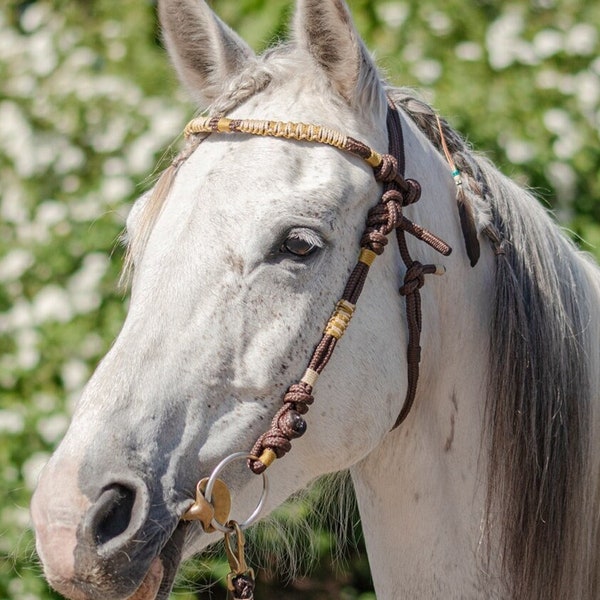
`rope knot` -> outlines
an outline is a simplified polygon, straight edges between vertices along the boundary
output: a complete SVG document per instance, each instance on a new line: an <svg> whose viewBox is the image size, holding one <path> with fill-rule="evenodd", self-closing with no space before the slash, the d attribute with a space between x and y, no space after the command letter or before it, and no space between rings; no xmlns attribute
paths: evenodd
<svg viewBox="0 0 600 600"><path fill-rule="evenodd" d="M241 574L231 578L231 590L234 600L253 600L255 585L253 578L247 574Z"/></svg>
<svg viewBox="0 0 600 600"><path fill-rule="evenodd" d="M374 252L375 254L380 255L383 253L384 249L388 242L388 238L382 233L376 230L368 231L362 236L360 243L361 247L367 248Z"/></svg>
<svg viewBox="0 0 600 600"><path fill-rule="evenodd" d="M383 194L381 199L382 203L386 204L391 203L396 203L401 207L404 205L405 201L403 193L397 189L393 188L388 190Z"/></svg>
<svg viewBox="0 0 600 600"><path fill-rule="evenodd" d="M424 265L417 261L413 261L413 262L406 272L404 279L404 283L401 287L399 291L401 295L407 296L414 293L423 287L425 281L424 276L428 270Z"/></svg>
<svg viewBox="0 0 600 600"><path fill-rule="evenodd" d="M404 182L403 206L407 206L414 203L418 201L421 195L421 186L416 180L412 179L406 179Z"/></svg>
<svg viewBox="0 0 600 600"><path fill-rule="evenodd" d="M308 411L308 407L314 402L314 398L312 395L312 388L307 384L303 382L298 382L300 383L293 384L289 387L283 399L284 404L293 405L298 413L304 414Z"/></svg>
<svg viewBox="0 0 600 600"><path fill-rule="evenodd" d="M386 191L382 198L383 204L386 210L387 222L385 228L381 230L386 236L392 231L398 228L402 221L402 210L403 196L401 192L392 188L391 190Z"/></svg>
<svg viewBox="0 0 600 600"><path fill-rule="evenodd" d="M290 385L283 399L284 404L276 413L267 432L261 435L250 452L255 456L260 457L265 449L271 450L279 460L291 449L291 440L302 436L305 432L307 427L306 422L302 416L308 411L309 404L313 404L312 387L303 381ZM259 460L249 459L248 464L249 468L256 474L262 473L268 465Z"/></svg>
<svg viewBox="0 0 600 600"><path fill-rule="evenodd" d="M377 180L384 182L390 182L396 179L398 171L398 162L396 158L388 153L381 156L382 162L378 166L374 168L374 175Z"/></svg>

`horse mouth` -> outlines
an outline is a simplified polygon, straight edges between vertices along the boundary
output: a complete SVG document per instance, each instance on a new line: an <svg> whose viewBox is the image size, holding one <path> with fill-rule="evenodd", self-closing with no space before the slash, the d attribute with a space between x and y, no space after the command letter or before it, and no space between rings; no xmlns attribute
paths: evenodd
<svg viewBox="0 0 600 600"><path fill-rule="evenodd" d="M157 557L152 561L146 574L139 587L127 600L167 600L172 589L181 559L187 525L186 523L181 522L167 542Z"/></svg>

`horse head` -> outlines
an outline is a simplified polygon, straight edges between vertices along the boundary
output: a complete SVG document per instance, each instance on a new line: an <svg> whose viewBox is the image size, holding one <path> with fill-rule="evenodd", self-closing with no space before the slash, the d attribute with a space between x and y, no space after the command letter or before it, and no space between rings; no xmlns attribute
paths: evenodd
<svg viewBox="0 0 600 600"><path fill-rule="evenodd" d="M552 576L585 535L576 515L554 517L573 500L583 479L586 437L579 428L589 381L579 366L592 355L590 341L599 333L569 294L591 294L581 261L539 208L484 161L472 156L463 141L424 104L386 87L357 32L343 0L298 0L289 42L258 56L200 0L159 0L159 12L167 48L181 80L206 113L188 125L186 145L150 192L135 202L126 225L132 300L121 332L87 384L64 439L42 473L32 504L38 551L51 585L71 600L115 599L151 600L167 598L180 561L215 541L218 535L182 519L194 501L196 483L229 456L258 447L268 454L251 458L254 473L241 461L233 462L221 473L231 493L233 520L242 521L254 511L264 480L254 474L269 464L270 490L262 507L265 515L320 475L351 468L378 594L384 597L491 597L505 593L504 560L520 597L550 598L544 590L572 585L568 575ZM295 423L277 444L262 438L291 385L300 380L308 399L293 401ZM515 560L495 559L482 568L478 558L482 525L501 503L501 534L487 536ZM365 235L365 221L412 234L435 248L402 236L372 264L366 283L363 276L386 241ZM441 235L457 251L443 260L449 275L430 279L442 244L407 218ZM553 559L540 558L553 526L566 533ZM343 297L359 262L361 297L356 306ZM531 369L555 362L560 376L550 380ZM323 351L323 329L336 305L333 325ZM310 369L316 346L329 364ZM373 207L405 193L404 200L378 212ZM402 128L394 159L383 158ZM556 440L565 440L565 455L550 452ZM419 338L424 349L416 392ZM528 533L517 532L511 514L528 515L517 521ZM548 297L563 303L559 309L545 310ZM357 254L375 239L380 249ZM428 283L422 297L413 295L426 277ZM344 337L337 342L351 315L353 320ZM553 267L553 256L569 256ZM556 350L568 338L574 346Z"/></svg>
<svg viewBox="0 0 600 600"><path fill-rule="evenodd" d="M235 138L211 136L197 144L178 168L167 191L143 196L132 209L126 228L133 270L130 307L122 331L86 386L67 434L42 474L32 505L40 556L50 583L69 598L124 598L145 587L168 591L181 554L190 555L216 538L179 521L193 498L196 481L230 453L251 448L279 407L286 387L301 376L315 344L353 266L367 210L379 199L381 185L362 160L331 148L299 142L239 135ZM200 1L161 1L160 16L167 47L181 79L201 105L232 118L273 119L317 124L341 131L386 152L386 92L376 68L361 41L342 2L299 2L294 22L292 43L258 57ZM349 467L367 455L391 428L400 409L406 385L405 371L382 357L404 355L403 317L398 307L399 259L391 252L374 271L364 299L369 310L358 310L347 336L318 384L318 406L305 436L296 442L290 458L271 467L266 513L317 476ZM229 473L234 515L249 514L260 492L258 479L241 463Z"/></svg>

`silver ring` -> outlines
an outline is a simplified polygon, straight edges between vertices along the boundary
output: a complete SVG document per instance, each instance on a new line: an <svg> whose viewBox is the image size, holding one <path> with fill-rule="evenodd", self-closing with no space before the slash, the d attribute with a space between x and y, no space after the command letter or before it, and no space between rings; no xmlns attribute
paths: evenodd
<svg viewBox="0 0 600 600"><path fill-rule="evenodd" d="M209 478L204 492L204 496L207 502L211 503L214 485L220 472L230 463L239 459L244 459L259 460L254 455L244 452L238 452L230 455L220 461L214 469ZM262 472L262 478L263 486L261 496L255 509L246 520L238 523L241 530L246 529L256 521L263 507L268 491L268 480L265 472ZM224 533L230 533L234 530L213 518L211 524L214 528Z"/></svg>

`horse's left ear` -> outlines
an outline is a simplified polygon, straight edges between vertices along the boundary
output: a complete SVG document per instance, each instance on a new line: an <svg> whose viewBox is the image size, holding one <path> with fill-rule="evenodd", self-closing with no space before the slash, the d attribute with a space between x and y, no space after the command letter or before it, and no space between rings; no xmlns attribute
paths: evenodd
<svg viewBox="0 0 600 600"><path fill-rule="evenodd" d="M293 26L293 36L299 46L306 49L326 75L336 90L352 107L357 108L368 106L370 110L385 113L385 98L379 74L374 62L355 28L348 8L344 0L298 0Z"/></svg>

